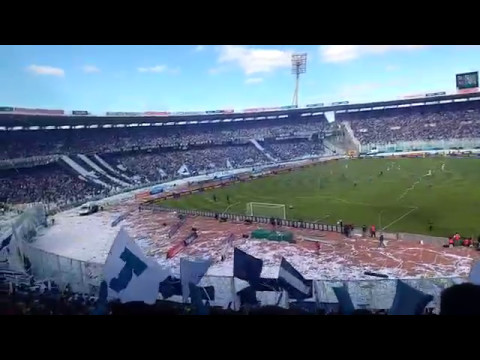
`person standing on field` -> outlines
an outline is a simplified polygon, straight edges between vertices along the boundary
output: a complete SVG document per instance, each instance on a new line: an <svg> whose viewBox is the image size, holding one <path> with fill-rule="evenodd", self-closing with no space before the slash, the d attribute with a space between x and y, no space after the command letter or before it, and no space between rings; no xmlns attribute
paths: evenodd
<svg viewBox="0 0 480 360"><path fill-rule="evenodd" d="M384 240L384 236L382 233L379 238L379 246L377 247L385 247Z"/></svg>
<svg viewBox="0 0 480 360"><path fill-rule="evenodd" d="M370 236L374 238L376 238L376 229L375 225L371 225L370 232Z"/></svg>

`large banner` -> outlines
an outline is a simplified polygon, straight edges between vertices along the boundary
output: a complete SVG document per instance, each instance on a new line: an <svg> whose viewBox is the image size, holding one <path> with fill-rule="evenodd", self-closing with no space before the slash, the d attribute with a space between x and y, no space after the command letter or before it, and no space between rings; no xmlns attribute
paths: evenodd
<svg viewBox="0 0 480 360"><path fill-rule="evenodd" d="M248 113L261 112L265 110L265 108L250 108L248 109L244 109L243 112Z"/></svg>
<svg viewBox="0 0 480 360"><path fill-rule="evenodd" d="M143 114L139 112L138 112L106 112L106 115L109 116L139 116Z"/></svg>
<svg viewBox="0 0 480 360"><path fill-rule="evenodd" d="M324 103L318 103L316 104L307 104L306 107L309 108L315 108L324 107Z"/></svg>
<svg viewBox="0 0 480 360"><path fill-rule="evenodd" d="M0 107L0 112L13 112L14 110L14 108L12 107Z"/></svg>
<svg viewBox="0 0 480 360"><path fill-rule="evenodd" d="M343 105L347 105L350 103L347 101L342 101L340 102L332 102L332 104L330 105L335 106Z"/></svg>
<svg viewBox="0 0 480 360"><path fill-rule="evenodd" d="M443 91L443 92L428 93L424 96L429 97L433 97L446 95L446 92Z"/></svg>
<svg viewBox="0 0 480 360"><path fill-rule="evenodd" d="M158 112L151 111L147 112L144 112L143 115L150 116L166 116L170 115L170 112Z"/></svg>
<svg viewBox="0 0 480 360"><path fill-rule="evenodd" d="M299 107L296 105L291 105L287 106L283 106L279 109L285 110L292 109L296 109Z"/></svg>
<svg viewBox="0 0 480 360"><path fill-rule="evenodd" d="M87 111L72 111L72 115L80 115L84 116L89 115L89 112Z"/></svg>
<svg viewBox="0 0 480 360"><path fill-rule="evenodd" d="M234 112L234 110L232 109L228 109L226 110L219 110L207 111L204 113L209 114L229 114Z"/></svg>
<svg viewBox="0 0 480 360"><path fill-rule="evenodd" d="M457 94L467 94L479 92L479 88L468 88L470 89L465 89L457 90Z"/></svg>
<svg viewBox="0 0 480 360"><path fill-rule="evenodd" d="M40 109L22 108L14 107L14 112L18 113L29 114L48 115L64 115L64 110L58 110Z"/></svg>
<svg viewBox="0 0 480 360"><path fill-rule="evenodd" d="M426 95L423 94L410 94L412 95L407 95L403 96L403 99L407 99L422 98Z"/></svg>
<svg viewBox="0 0 480 360"><path fill-rule="evenodd" d="M207 113L205 112L194 111L190 111L188 112L174 112L169 114L177 116L179 115L182 116L204 115Z"/></svg>

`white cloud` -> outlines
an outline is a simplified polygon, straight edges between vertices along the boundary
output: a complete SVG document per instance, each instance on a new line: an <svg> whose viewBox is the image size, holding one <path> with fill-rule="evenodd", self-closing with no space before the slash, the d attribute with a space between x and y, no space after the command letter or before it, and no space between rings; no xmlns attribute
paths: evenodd
<svg viewBox="0 0 480 360"><path fill-rule="evenodd" d="M100 69L97 67L93 65L86 65L82 68L85 73L96 73L100 72Z"/></svg>
<svg viewBox="0 0 480 360"><path fill-rule="evenodd" d="M46 75L62 77L65 75L65 71L63 69L50 66L38 65L31 65L27 67L27 71L28 71L37 75Z"/></svg>
<svg viewBox="0 0 480 360"><path fill-rule="evenodd" d="M245 81L246 84L257 84L263 82L263 78L258 78L259 77L255 78L247 78Z"/></svg>
<svg viewBox="0 0 480 360"><path fill-rule="evenodd" d="M390 51L413 50L422 48L426 45L324 45L320 47L320 53L321 57L324 62L330 62L334 63L350 61L365 55L372 54L381 54Z"/></svg>
<svg viewBox="0 0 480 360"><path fill-rule="evenodd" d="M248 75L259 73L271 72L277 69L289 67L291 66L291 52L274 49L264 49L252 48L236 45L222 45L220 48L220 54L218 62L223 64L230 63L237 65Z"/></svg>
<svg viewBox="0 0 480 360"><path fill-rule="evenodd" d="M387 65L386 67L386 71L395 71L399 69L399 67L395 65Z"/></svg>
<svg viewBox="0 0 480 360"><path fill-rule="evenodd" d="M155 65L157 66L147 67L141 67L137 68L138 71L143 73L147 72L160 73L166 71L168 67L165 65Z"/></svg>
<svg viewBox="0 0 480 360"><path fill-rule="evenodd" d="M204 50L205 49L205 45L198 45L195 47L195 51L198 52L200 52Z"/></svg>
<svg viewBox="0 0 480 360"><path fill-rule="evenodd" d="M181 70L180 71L180 67L175 67L177 68L168 69L168 72L171 74L179 74Z"/></svg>
<svg viewBox="0 0 480 360"><path fill-rule="evenodd" d="M210 68L208 71L208 73L212 75L216 75L227 70L225 69L227 68L220 66L215 68Z"/></svg>

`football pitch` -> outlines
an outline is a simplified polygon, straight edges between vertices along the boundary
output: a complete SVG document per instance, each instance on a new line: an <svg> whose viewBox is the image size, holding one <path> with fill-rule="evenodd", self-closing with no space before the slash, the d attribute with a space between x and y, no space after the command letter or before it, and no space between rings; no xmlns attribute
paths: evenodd
<svg viewBox="0 0 480 360"><path fill-rule="evenodd" d="M431 158L370 159L360 159L335 161L283 174L232 185L224 188L212 190L162 202L161 205L179 208L245 214L249 202L285 204L287 219L312 221L333 224L342 219L344 223L352 223L358 227L374 224L388 232L403 232L447 236L458 231L463 236L479 236L480 229L480 159L460 159L441 157Z"/></svg>

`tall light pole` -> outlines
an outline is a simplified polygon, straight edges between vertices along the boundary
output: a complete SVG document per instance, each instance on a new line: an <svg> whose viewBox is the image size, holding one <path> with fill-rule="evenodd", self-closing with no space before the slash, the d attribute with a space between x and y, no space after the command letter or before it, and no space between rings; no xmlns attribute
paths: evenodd
<svg viewBox="0 0 480 360"><path fill-rule="evenodd" d="M299 84L300 74L306 73L307 57L307 53L303 53L301 54L292 54L292 72L296 77L296 82L295 89L293 97L292 105L298 107L298 98Z"/></svg>

